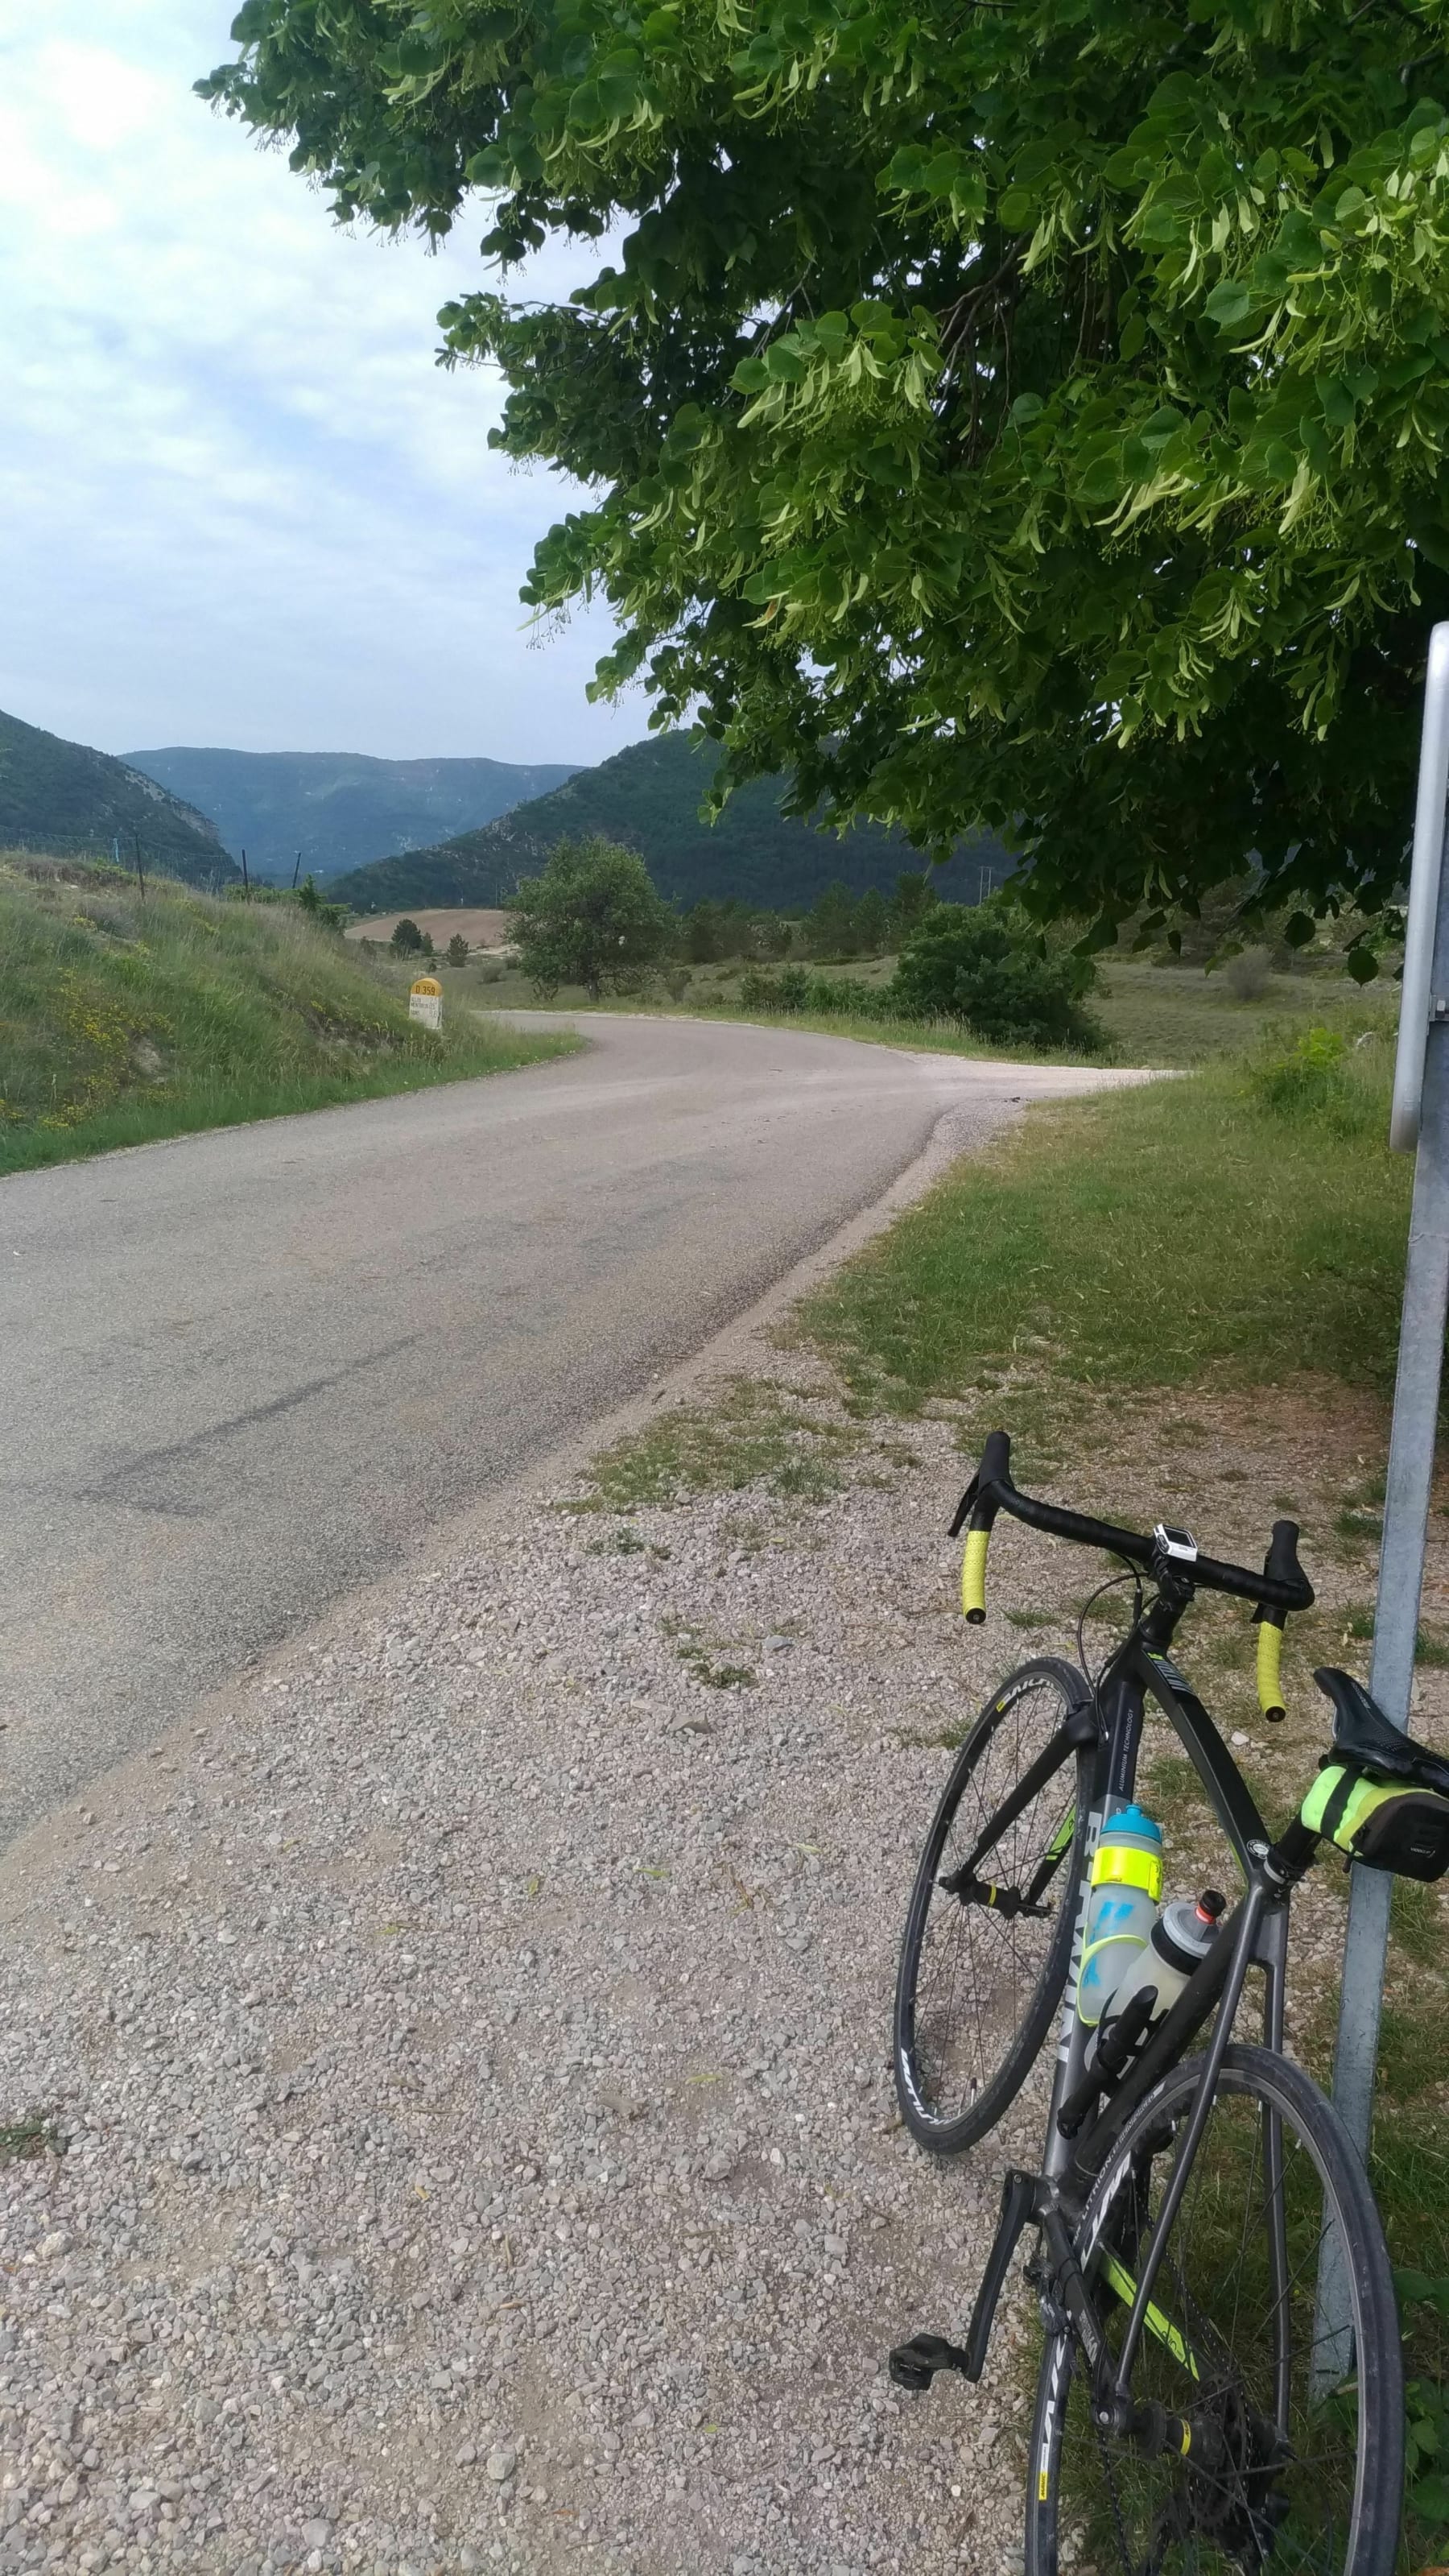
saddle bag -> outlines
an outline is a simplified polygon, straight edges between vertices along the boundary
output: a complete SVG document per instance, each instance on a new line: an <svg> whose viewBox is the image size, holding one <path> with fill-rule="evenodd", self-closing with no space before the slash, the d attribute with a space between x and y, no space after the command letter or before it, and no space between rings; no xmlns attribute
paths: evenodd
<svg viewBox="0 0 1449 2576"><path fill-rule="evenodd" d="M1437 1881L1449 1868L1449 1799L1411 1782L1382 1780L1355 1764L1330 1757L1320 1770L1300 1811L1303 1824L1364 1865L1423 1881Z"/></svg>

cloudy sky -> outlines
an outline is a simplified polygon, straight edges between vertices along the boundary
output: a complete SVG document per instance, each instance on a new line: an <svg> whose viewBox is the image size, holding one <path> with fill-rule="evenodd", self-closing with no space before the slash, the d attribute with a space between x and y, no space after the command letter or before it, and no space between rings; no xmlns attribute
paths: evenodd
<svg viewBox="0 0 1449 2576"><path fill-rule="evenodd" d="M230 0L66 0L65 9L0 1L0 708L112 752L175 744L595 761L646 731L645 701L590 708L583 688L609 631L596 615L534 640L516 595L536 538L568 502L568 489L546 474L520 475L486 449L500 394L491 372L437 370L435 310L478 277L479 218L440 255L337 230L320 195L191 94L191 82L229 54Z"/></svg>

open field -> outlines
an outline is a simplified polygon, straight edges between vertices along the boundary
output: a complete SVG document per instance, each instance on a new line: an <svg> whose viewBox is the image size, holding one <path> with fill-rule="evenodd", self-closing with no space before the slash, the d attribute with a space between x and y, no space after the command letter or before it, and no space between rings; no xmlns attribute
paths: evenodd
<svg viewBox="0 0 1449 2576"><path fill-rule="evenodd" d="M1357 1032L1384 1028L1395 1007L1398 988L1388 981L1361 990L1334 969L1269 976L1264 994L1248 1002L1234 999L1220 974L1112 958L1101 968L1102 988L1089 1005L1107 1031L1110 1062L1184 1069L1242 1051L1279 1024L1299 1027L1319 1020ZM761 1018L740 1008L740 988L751 967L737 960L720 964L670 970L643 997L590 1005L581 990L566 987L550 1007L724 1013ZM881 1043L985 1055L1003 1051L947 1025L792 1015L778 1024L809 1026ZM538 1007L538 998L525 976L489 965L470 991L486 1008L522 1010ZM889 982L896 962L889 958L822 964L820 971L873 988ZM468 991L465 969L459 990Z"/></svg>
<svg viewBox="0 0 1449 2576"><path fill-rule="evenodd" d="M438 1036L409 1020L403 985L290 904L224 902L166 878L148 878L143 897L134 877L97 865L0 853L0 1022L4 1028L0 1174L188 1132L338 1104L501 1071L571 1051L575 1041L563 1034L519 1030L454 1011Z"/></svg>
<svg viewBox="0 0 1449 2576"><path fill-rule="evenodd" d="M508 914L494 907L423 908L410 914L394 910L348 923L345 935L350 940L389 941L400 919L412 918L419 930L431 936L440 954L452 936L460 933L473 949L494 950L501 946L507 937Z"/></svg>

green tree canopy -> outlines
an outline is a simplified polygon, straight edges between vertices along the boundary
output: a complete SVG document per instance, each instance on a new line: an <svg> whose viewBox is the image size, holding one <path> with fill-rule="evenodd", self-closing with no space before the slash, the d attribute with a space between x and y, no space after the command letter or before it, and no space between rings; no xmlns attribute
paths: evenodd
<svg viewBox="0 0 1449 2576"><path fill-rule="evenodd" d="M596 836L578 843L560 841L551 853L541 877L521 882L511 900L512 934L521 967L545 997L567 984L581 984L595 1000L606 990L635 991L677 939L678 923L655 889L638 854Z"/></svg>
<svg viewBox="0 0 1449 2576"><path fill-rule="evenodd" d="M544 609L602 593L623 630L599 685L645 676L663 718L694 710L730 750L722 776L790 769L797 803L895 820L936 851L975 819L1016 828L1033 855L1032 903L1104 916L1192 901L1259 853L1272 902L1382 901L1401 870L1426 629L1449 605L1449 146L1448 0L999 0L940 12L893 0L733 0L717 9L639 0L247 0L236 23L242 58L201 86L325 181L340 214L444 236L481 191L494 204L487 253L516 263L551 235L624 241L565 305L465 294L442 315L450 356L497 361L511 389L497 444L576 476L592 496L543 540L526 595Z"/></svg>
<svg viewBox="0 0 1449 2576"><path fill-rule="evenodd" d="M1018 1045L1070 1046L1090 1050L1101 1045L1104 1032L1084 1004L1097 979L1091 961L1069 950L1050 951L1038 927L1014 900L998 894L973 908L943 903L931 909L902 952L889 992L892 1005L908 1017L960 1018L989 1040Z"/></svg>

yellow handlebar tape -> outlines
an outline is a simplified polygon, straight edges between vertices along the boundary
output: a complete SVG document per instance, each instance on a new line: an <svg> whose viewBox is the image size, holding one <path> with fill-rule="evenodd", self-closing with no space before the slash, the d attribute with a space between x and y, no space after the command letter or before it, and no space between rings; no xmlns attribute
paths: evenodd
<svg viewBox="0 0 1449 2576"><path fill-rule="evenodd" d="M990 1534L987 1529L972 1529L966 1535L962 1572L962 1609L967 1622L974 1625L983 1623L986 1615L985 1580Z"/></svg>
<svg viewBox="0 0 1449 2576"><path fill-rule="evenodd" d="M1276 1721L1285 1718L1286 1710L1282 1696L1280 1669L1283 1640L1283 1631L1264 1618L1258 1625L1256 1677L1260 1710L1266 1719Z"/></svg>

